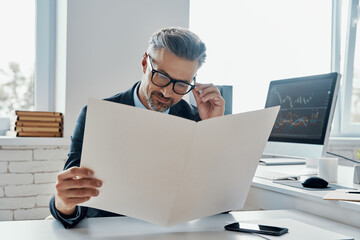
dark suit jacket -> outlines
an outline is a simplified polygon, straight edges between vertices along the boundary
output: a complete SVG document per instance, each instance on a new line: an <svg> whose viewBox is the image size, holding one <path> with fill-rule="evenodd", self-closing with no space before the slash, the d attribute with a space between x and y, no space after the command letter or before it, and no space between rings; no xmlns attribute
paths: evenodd
<svg viewBox="0 0 360 240"><path fill-rule="evenodd" d="M88 217L99 217L118 216L122 216L117 214L92 208L77 206L75 213L71 216L63 216L55 207L54 195L49 203L51 214L67 228L73 227L80 222L83 218ZM68 158L64 166L64 170L75 166L80 166L82 148L84 133L86 116L87 106L82 108L82 109L77 120L73 135L71 138L71 143L70 150L68 154ZM197 108L188 104L186 101L182 100L177 103L177 104L170 108L169 114L192 120L197 121L201 120L199 116ZM125 92L118 94L103 100L134 106L134 101L133 94L136 88L137 84L141 84L138 82L130 89Z"/></svg>

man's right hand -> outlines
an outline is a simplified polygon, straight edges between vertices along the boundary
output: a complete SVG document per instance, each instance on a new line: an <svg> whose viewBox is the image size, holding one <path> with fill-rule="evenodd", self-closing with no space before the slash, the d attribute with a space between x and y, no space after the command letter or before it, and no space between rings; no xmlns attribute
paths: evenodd
<svg viewBox="0 0 360 240"><path fill-rule="evenodd" d="M65 215L69 215L73 214L76 208L76 205L87 201L92 197L98 196L99 192L97 188L102 187L102 181L93 177L95 173L90 169L82 167L73 167L59 173L57 177L56 189L55 200L55 206L57 210L61 213Z"/></svg>

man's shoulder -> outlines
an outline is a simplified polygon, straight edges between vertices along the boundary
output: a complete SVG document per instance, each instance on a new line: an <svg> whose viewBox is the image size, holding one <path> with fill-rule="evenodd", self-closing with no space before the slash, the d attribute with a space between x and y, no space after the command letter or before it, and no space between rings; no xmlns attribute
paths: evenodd
<svg viewBox="0 0 360 240"><path fill-rule="evenodd" d="M112 102L125 104L134 106L133 92L135 87L137 83L133 86L133 87L124 92L119 93L107 98L102 99L108 101ZM80 112L80 117L86 118L85 117L87 110L87 105L85 105Z"/></svg>
<svg viewBox="0 0 360 240"><path fill-rule="evenodd" d="M104 98L103 100L114 102L120 103L121 102L123 98L124 92L120 92L122 93L119 93L110 97Z"/></svg>
<svg viewBox="0 0 360 240"><path fill-rule="evenodd" d="M133 94L134 88L136 85L136 83L133 87L128 90L124 92L119 93L110 97L103 99L104 100L119 103L130 105L134 106L134 101Z"/></svg>

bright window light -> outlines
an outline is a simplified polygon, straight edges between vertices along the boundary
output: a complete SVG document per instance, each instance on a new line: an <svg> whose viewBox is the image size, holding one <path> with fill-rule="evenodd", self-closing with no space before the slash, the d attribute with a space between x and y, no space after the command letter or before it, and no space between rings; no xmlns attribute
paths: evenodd
<svg viewBox="0 0 360 240"><path fill-rule="evenodd" d="M35 53L35 1L27 0L0 0L0 29L1 33L0 42L0 117L9 116L11 111L17 109L30 110L34 109L34 75Z"/></svg>

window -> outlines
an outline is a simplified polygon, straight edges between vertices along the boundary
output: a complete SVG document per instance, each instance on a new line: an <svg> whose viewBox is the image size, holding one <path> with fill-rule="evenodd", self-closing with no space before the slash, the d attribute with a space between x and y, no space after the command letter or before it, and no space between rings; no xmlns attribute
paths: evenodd
<svg viewBox="0 0 360 240"><path fill-rule="evenodd" d="M54 88L55 44L55 26L56 0L9 0L0 2L0 27L1 31L0 50L0 117L8 117L13 110L21 109L24 110L43 110L41 111L53 110L54 106Z"/></svg>
<svg viewBox="0 0 360 240"><path fill-rule="evenodd" d="M9 116L10 112L16 109L34 110L34 77L35 55L35 1L23 0L13 0L9 1L0 1L0 27L1 31L0 50L0 116Z"/></svg>

